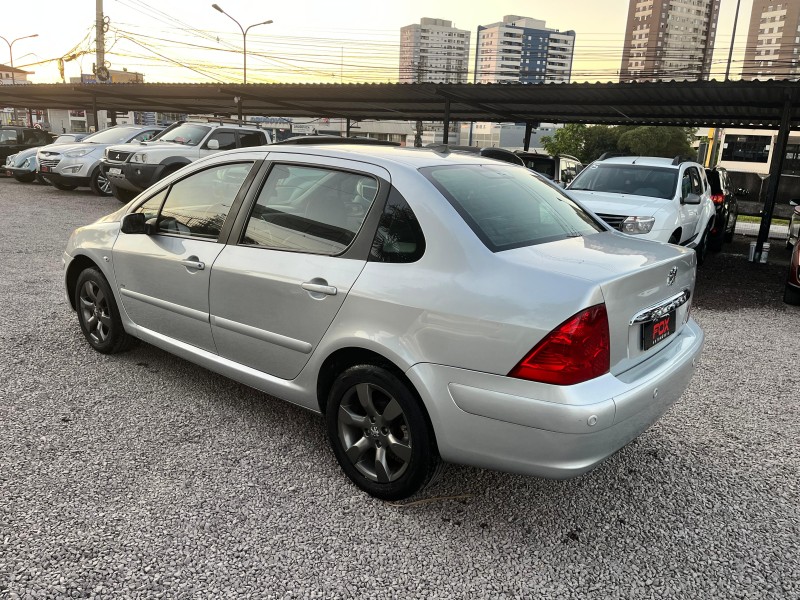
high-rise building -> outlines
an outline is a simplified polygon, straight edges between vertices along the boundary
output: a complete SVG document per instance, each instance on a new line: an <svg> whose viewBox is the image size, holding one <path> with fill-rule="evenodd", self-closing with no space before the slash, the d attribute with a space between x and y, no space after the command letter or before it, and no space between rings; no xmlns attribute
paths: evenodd
<svg viewBox="0 0 800 600"><path fill-rule="evenodd" d="M546 28L546 22L542 20L514 15L506 15L501 22L478 27L475 66L475 82L485 83L509 81L527 83L570 82L575 40L575 31L562 32Z"/></svg>
<svg viewBox="0 0 800 600"><path fill-rule="evenodd" d="M442 19L422 18L419 24L413 24L401 28L399 79L400 83L429 82L461 83L467 81L468 61L470 42L470 31L454 28L451 21Z"/></svg>
<svg viewBox="0 0 800 600"><path fill-rule="evenodd" d="M695 80L709 80L714 42L716 34L720 0L630 0L624 47L620 71L620 81Z"/></svg>
<svg viewBox="0 0 800 600"><path fill-rule="evenodd" d="M795 79L800 77L800 39L800 3L796 0L753 0L744 64L742 71L742 79Z"/></svg>

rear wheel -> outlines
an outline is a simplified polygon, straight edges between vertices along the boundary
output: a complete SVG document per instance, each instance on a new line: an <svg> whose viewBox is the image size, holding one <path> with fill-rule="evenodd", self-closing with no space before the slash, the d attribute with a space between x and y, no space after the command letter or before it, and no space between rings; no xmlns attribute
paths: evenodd
<svg viewBox="0 0 800 600"><path fill-rule="evenodd" d="M81 272L78 278L74 292L74 299L81 330L89 344L100 353L111 354L125 351L131 348L135 343L137 339L125 332L113 294L108 283L102 274L96 268L88 268Z"/></svg>
<svg viewBox="0 0 800 600"><path fill-rule="evenodd" d="M336 379L330 391L326 415L328 436L337 460L347 476L359 487L371 495L384 500L397 500L409 497L424 488L433 478L441 463L432 430L421 403L405 382L387 368L368 364L350 367Z"/></svg>
<svg viewBox="0 0 800 600"><path fill-rule="evenodd" d="M717 231L713 233L709 230L708 235L708 249L712 251L717 252L721 250L724 242L728 223L728 219L726 219L725 226L717 229Z"/></svg>
<svg viewBox="0 0 800 600"><path fill-rule="evenodd" d="M710 225L705 230L698 244L695 248L696 252L698 266L704 264L706 258L708 247L710 232Z"/></svg>
<svg viewBox="0 0 800 600"><path fill-rule="evenodd" d="M725 242L728 243L732 242L735 232L737 222L738 218L738 214L733 215L733 223L730 223L730 216L728 222L728 226L726 229L724 236Z"/></svg>
<svg viewBox="0 0 800 600"><path fill-rule="evenodd" d="M106 197L112 195L111 184L107 177L100 167L97 167L90 178L90 189L97 195Z"/></svg>
<svg viewBox="0 0 800 600"><path fill-rule="evenodd" d="M121 188L109 183L112 195L120 201L125 203L129 202L135 198L139 194L133 191Z"/></svg>
<svg viewBox="0 0 800 600"><path fill-rule="evenodd" d="M15 175L14 178L17 181L23 183L30 183L34 181L36 177L36 173L29 173L31 174L21 175Z"/></svg>
<svg viewBox="0 0 800 600"><path fill-rule="evenodd" d="M70 191L75 189L79 186L75 185L67 184L52 182L52 185L57 189L64 191Z"/></svg>

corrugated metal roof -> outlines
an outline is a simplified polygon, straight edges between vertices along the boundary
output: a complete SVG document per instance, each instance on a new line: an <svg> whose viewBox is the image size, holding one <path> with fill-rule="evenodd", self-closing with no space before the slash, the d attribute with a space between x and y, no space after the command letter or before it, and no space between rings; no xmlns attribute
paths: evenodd
<svg viewBox="0 0 800 600"><path fill-rule="evenodd" d="M174 112L197 114L236 114L235 96L242 98L243 115L301 117L342 117L357 120L375 119L444 120L447 100L450 119L456 121L565 122L623 124L705 125L778 128L785 100L790 97L796 108L800 96L800 81L771 80L765 81L544 84L217 84L40 84L0 87L0 106L32 108L92 109L95 97L98 109ZM800 111L795 109L791 125L800 126Z"/></svg>

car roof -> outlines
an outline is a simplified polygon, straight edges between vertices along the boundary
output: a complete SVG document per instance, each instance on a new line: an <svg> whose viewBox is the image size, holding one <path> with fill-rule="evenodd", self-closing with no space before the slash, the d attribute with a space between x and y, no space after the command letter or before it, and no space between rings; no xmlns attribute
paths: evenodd
<svg viewBox="0 0 800 600"><path fill-rule="evenodd" d="M646 166L673 168L680 168L681 164L688 163L697 166L701 166L691 161L684 161L676 163L674 159L659 157L630 156L624 157L613 157L602 160L599 164L612 164Z"/></svg>
<svg viewBox="0 0 800 600"><path fill-rule="evenodd" d="M256 149L270 152L274 152L309 155L322 155L330 157L363 161L381 166L388 167L395 165L416 168L432 166L443 166L457 164L487 164L496 165L501 164L516 166L509 163L477 154L454 151L441 152L430 148L424 148L338 144L336 145L268 145L257 148L243 148L226 152L227 155L238 153L251 152Z"/></svg>

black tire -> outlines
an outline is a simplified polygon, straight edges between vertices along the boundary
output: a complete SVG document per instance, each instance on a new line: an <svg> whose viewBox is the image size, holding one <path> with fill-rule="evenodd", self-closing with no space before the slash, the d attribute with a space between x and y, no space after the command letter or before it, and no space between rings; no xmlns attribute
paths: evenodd
<svg viewBox="0 0 800 600"><path fill-rule="evenodd" d="M697 265L703 265L705 261L707 255L710 232L710 227L707 227L703 233L699 243L695 248L697 259Z"/></svg>
<svg viewBox="0 0 800 600"><path fill-rule="evenodd" d="M800 289L797 288L791 285L787 281L785 285L783 300L786 304L797 306L800 305Z"/></svg>
<svg viewBox="0 0 800 600"><path fill-rule="evenodd" d="M104 354L112 354L126 351L135 345L137 339L125 332L113 294L108 283L102 274L96 268L86 268L78 277L74 292L74 300L81 330L90 345L97 351Z"/></svg>
<svg viewBox="0 0 800 600"><path fill-rule="evenodd" d="M111 184L107 177L100 167L97 167L94 171L90 179L90 187L93 193L98 196L107 197L112 195Z"/></svg>
<svg viewBox="0 0 800 600"><path fill-rule="evenodd" d="M735 232L736 226L738 219L738 214L736 214L733 219L733 223L729 225L731 226L725 231L724 238L725 242L728 243L732 242ZM730 222L730 216L728 220Z"/></svg>
<svg viewBox="0 0 800 600"><path fill-rule="evenodd" d="M132 200L139 194L136 192L118 187L110 183L111 192L114 197L120 201L124 203L130 202Z"/></svg>
<svg viewBox="0 0 800 600"><path fill-rule="evenodd" d="M64 191L70 191L75 189L79 186L75 185L52 182L51 182L53 186L57 189Z"/></svg>
<svg viewBox="0 0 800 600"><path fill-rule="evenodd" d="M36 176L36 181L41 184L44 185L51 185L49 181L37 173Z"/></svg>
<svg viewBox="0 0 800 600"><path fill-rule="evenodd" d="M15 175L14 178L17 181L23 183L32 183L36 178L36 174L34 173L23 175Z"/></svg>
<svg viewBox="0 0 800 600"><path fill-rule="evenodd" d="M391 371L383 367L367 364L350 367L339 375L332 385L328 399L326 415L328 437L338 462L345 473L356 485L369 494L383 500L399 500L414 495L431 482L442 463L438 453L433 432L421 402L407 384Z"/></svg>
<svg viewBox="0 0 800 600"><path fill-rule="evenodd" d="M727 226L727 218L726 220L725 227L719 228L715 234L712 234L710 230L708 233L708 249L714 252L718 252L722 249L725 238L725 234Z"/></svg>

